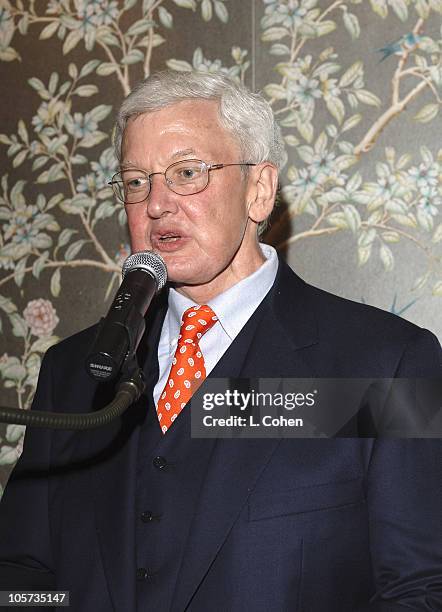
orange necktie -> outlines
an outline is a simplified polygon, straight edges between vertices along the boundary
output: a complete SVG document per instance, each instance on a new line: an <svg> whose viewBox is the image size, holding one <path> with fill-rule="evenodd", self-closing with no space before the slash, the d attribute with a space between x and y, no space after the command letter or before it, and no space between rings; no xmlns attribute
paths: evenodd
<svg viewBox="0 0 442 612"><path fill-rule="evenodd" d="M204 359L198 343L200 338L215 324L218 318L210 307L206 305L199 305L190 308L185 311L182 318L177 347L167 382L158 402L157 413L163 435L168 430L178 415L202 383L206 377Z"/></svg>

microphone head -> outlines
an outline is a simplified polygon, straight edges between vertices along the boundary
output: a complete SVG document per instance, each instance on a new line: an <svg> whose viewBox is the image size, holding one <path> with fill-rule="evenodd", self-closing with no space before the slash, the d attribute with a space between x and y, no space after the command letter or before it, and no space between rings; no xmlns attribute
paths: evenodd
<svg viewBox="0 0 442 612"><path fill-rule="evenodd" d="M124 263L122 269L122 277L124 278L129 272L140 269L150 273L155 279L157 283L158 290L162 289L167 281L167 270L166 265L162 257L158 254L152 251L142 251L134 253L127 258Z"/></svg>

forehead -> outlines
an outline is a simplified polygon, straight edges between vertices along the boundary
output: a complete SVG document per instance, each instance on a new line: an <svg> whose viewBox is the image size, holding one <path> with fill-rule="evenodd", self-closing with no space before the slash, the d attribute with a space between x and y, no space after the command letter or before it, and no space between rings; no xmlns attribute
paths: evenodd
<svg viewBox="0 0 442 612"><path fill-rule="evenodd" d="M218 155L239 155L239 146L235 138L220 123L218 108L218 102L211 100L186 100L159 110L139 115L129 120L124 133L122 149L123 161L129 161L134 162L155 152L156 156L167 160L186 155L209 156L212 161Z"/></svg>

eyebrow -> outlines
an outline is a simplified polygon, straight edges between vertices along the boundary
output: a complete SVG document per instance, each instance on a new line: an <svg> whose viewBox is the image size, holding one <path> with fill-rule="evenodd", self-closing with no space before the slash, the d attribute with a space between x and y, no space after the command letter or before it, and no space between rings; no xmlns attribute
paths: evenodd
<svg viewBox="0 0 442 612"><path fill-rule="evenodd" d="M196 155L196 151L192 148L188 148L188 149L179 150L174 153L171 157L170 159L173 160L177 159L178 160L185 156L192 155ZM136 164L129 160L126 162L124 162L119 165L120 169L135 168L139 168L138 164Z"/></svg>

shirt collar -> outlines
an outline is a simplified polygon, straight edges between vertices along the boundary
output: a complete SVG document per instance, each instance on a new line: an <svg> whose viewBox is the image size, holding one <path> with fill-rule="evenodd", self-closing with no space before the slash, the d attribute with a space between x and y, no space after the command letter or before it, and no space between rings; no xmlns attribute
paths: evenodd
<svg viewBox="0 0 442 612"><path fill-rule="evenodd" d="M231 340L235 338L273 285L278 267L278 258L275 249L269 245L260 243L260 248L266 260L256 271L207 303L218 316L220 325ZM169 334L171 339L178 336L182 315L186 309L196 304L172 288L169 292L168 302L169 310Z"/></svg>

